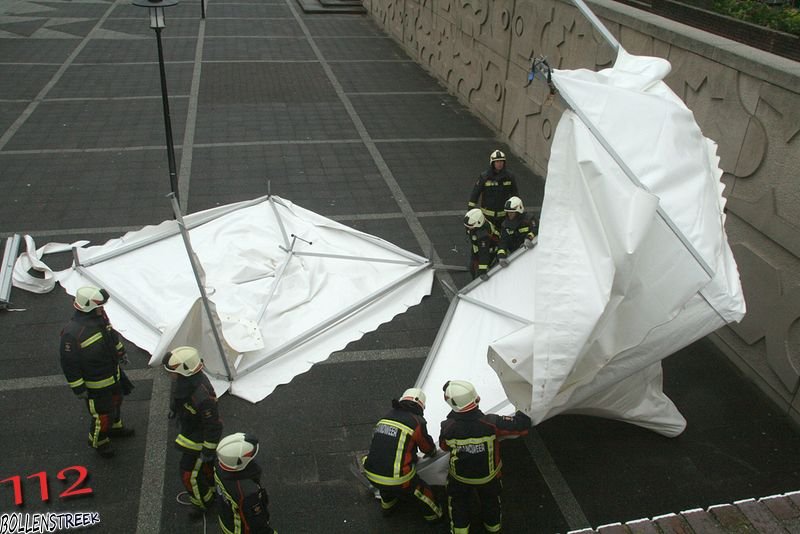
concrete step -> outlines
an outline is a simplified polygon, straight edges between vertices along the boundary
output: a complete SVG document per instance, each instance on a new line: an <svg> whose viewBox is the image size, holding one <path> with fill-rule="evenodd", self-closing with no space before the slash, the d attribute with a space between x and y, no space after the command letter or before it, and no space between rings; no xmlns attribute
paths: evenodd
<svg viewBox="0 0 800 534"><path fill-rule="evenodd" d="M315 14L333 13L342 14L364 14L367 12L360 0L297 0L298 5L300 6L304 13Z"/></svg>
<svg viewBox="0 0 800 534"><path fill-rule="evenodd" d="M800 534L800 490L794 492L757 499L748 499L728 504L714 505L705 510L695 509L649 518L640 519L624 523L614 523L597 527L571 531L567 534L750 534Z"/></svg>

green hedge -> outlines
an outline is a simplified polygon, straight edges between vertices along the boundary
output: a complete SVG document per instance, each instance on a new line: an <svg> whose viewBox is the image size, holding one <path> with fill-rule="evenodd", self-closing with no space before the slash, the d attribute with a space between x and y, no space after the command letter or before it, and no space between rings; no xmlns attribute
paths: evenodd
<svg viewBox="0 0 800 534"><path fill-rule="evenodd" d="M787 6L771 6L756 0L714 0L713 9L718 12L741 20L770 28L800 36L800 8Z"/></svg>

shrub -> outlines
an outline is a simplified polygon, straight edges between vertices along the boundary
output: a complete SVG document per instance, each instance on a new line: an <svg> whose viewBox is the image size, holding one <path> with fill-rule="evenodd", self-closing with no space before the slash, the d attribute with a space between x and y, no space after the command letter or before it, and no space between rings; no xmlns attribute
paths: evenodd
<svg viewBox="0 0 800 534"><path fill-rule="evenodd" d="M792 34L800 36L800 8L789 6L770 6L758 0L714 0L713 7L714 11L748 22Z"/></svg>

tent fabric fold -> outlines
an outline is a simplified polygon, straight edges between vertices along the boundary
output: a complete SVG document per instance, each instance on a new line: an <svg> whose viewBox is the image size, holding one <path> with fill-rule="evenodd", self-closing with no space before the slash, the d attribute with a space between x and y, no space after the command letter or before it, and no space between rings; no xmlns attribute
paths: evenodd
<svg viewBox="0 0 800 534"><path fill-rule="evenodd" d="M358 231L314 213L274 195L184 216L211 309L234 380L228 384L225 366L213 336L212 323L201 306L200 294L175 220L127 234L100 246L78 250L79 264L56 275L70 295L84 284L102 285L113 295L106 308L115 327L128 339L152 354L151 365L157 365L166 351L181 344L199 345L218 392L225 390L254 403L311 366L414 305L430 292L433 274L429 261L379 238Z"/></svg>

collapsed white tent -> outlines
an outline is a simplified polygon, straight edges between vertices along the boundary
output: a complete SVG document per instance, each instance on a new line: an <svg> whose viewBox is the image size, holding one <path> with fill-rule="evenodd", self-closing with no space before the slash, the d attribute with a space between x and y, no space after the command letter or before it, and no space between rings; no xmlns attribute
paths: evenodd
<svg viewBox="0 0 800 534"><path fill-rule="evenodd" d="M168 221L133 232L105 244L76 251L76 261L72 268L55 274L70 295L85 284L105 287L113 297L106 307L109 318L122 335L152 355L151 365L158 365L166 350L185 343L200 347L218 394L228 389L233 394L255 403L311 366L414 305L430 292L433 274L428 260L376 237L351 229L273 195L188 215L183 220L195 254L197 275L208 296L210 314L206 313L188 255L183 243L178 221ZM221 333L219 343L214 337L215 330Z"/></svg>
<svg viewBox="0 0 800 534"><path fill-rule="evenodd" d="M455 300L417 383L431 398L441 398L442 383L452 378L474 381L486 411L509 413L521 408L537 423L560 413L581 413L626 421L672 437L683 431L687 422L663 392L660 360L725 324L743 318L745 306L736 266L724 230L724 201L715 144L703 136L690 111L663 81L671 66L663 59L631 56L620 48L614 67L599 72L552 70L551 82L569 106L556 129L550 158L537 247L517 252L508 268L492 270L489 282L468 285ZM444 402L429 402L426 412L434 436L448 409ZM446 465L444 458L421 467L420 473L430 482L441 482Z"/></svg>

